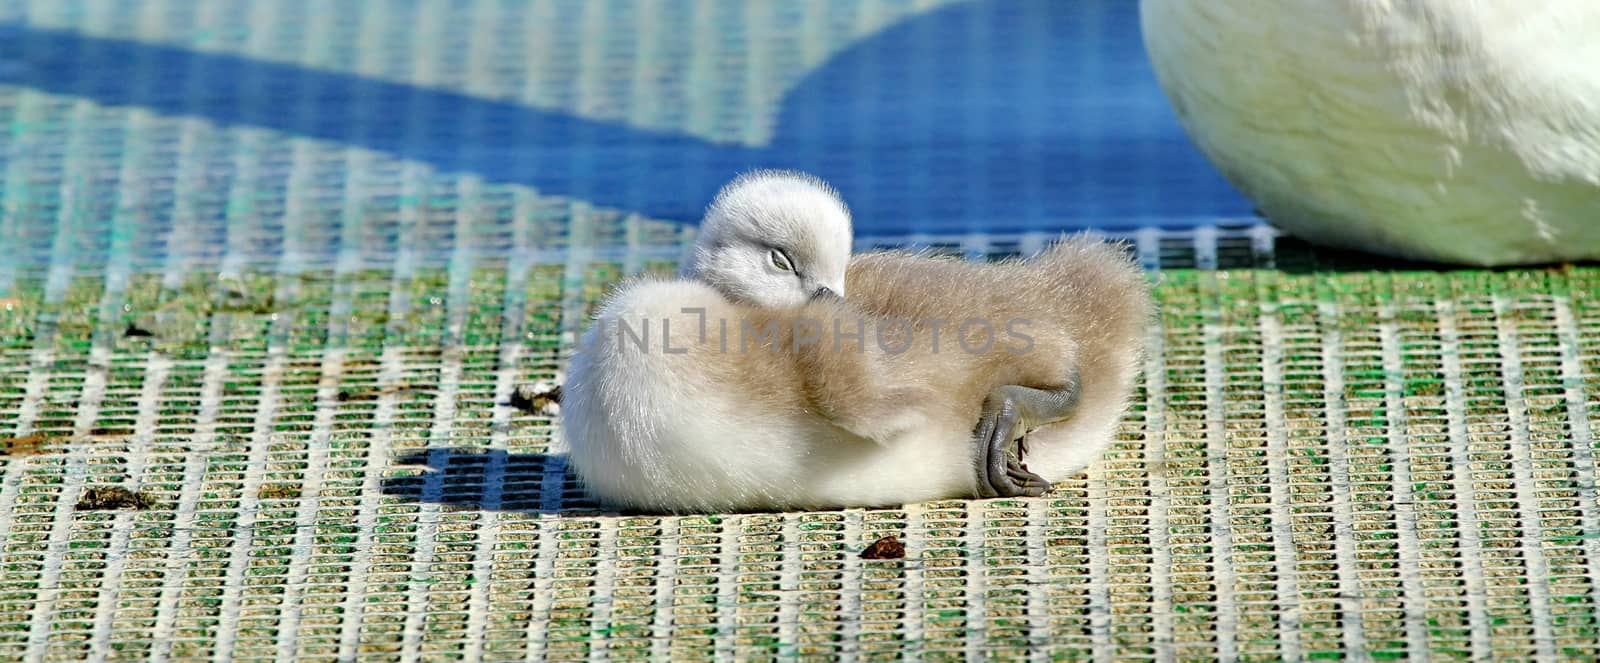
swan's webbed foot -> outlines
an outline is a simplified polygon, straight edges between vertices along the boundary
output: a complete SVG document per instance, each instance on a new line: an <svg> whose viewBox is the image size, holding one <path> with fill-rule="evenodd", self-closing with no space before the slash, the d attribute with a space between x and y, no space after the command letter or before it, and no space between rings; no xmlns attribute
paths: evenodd
<svg viewBox="0 0 1600 663"><path fill-rule="evenodd" d="M1079 392L1075 374L1068 386L1057 390L1044 390L1014 385L1004 386L994 389L985 401L975 434L980 463L978 487L980 497L998 497L1039 496L1050 490L1050 483L1027 469L1023 457L1026 452L1025 436L1030 430L1068 418L1077 407Z"/></svg>

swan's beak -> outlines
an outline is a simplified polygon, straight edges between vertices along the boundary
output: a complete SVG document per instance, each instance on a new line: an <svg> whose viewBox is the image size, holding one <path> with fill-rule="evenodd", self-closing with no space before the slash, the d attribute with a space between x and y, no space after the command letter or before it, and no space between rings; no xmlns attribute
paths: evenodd
<svg viewBox="0 0 1600 663"><path fill-rule="evenodd" d="M821 286L812 292L811 301L838 300L842 300L842 297L826 286Z"/></svg>

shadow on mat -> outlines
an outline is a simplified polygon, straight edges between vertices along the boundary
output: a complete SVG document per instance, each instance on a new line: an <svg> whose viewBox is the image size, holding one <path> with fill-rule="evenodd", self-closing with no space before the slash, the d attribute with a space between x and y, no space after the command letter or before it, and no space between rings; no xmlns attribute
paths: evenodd
<svg viewBox="0 0 1600 663"><path fill-rule="evenodd" d="M566 465L566 457L541 453L515 454L499 449L444 447L403 456L394 460L391 467L422 469L418 474L385 477L380 488L383 494L416 502L435 503L457 508L585 515L616 514L584 496L575 475Z"/></svg>
<svg viewBox="0 0 1600 663"><path fill-rule="evenodd" d="M580 516L660 516L665 514L603 507L583 493L565 456L539 453L515 454L499 449L444 447L403 456L394 460L391 466L424 469L416 475L384 477L380 489L383 494L415 502L439 504L459 509L530 512Z"/></svg>
<svg viewBox="0 0 1600 663"><path fill-rule="evenodd" d="M1277 239L1274 253L1277 269L1289 274L1328 274L1374 272L1402 272L1467 273L1541 272L1567 269L1574 266L1596 266L1599 262L1557 263L1487 267L1390 258L1360 251L1314 245L1294 237L1284 236Z"/></svg>
<svg viewBox="0 0 1600 663"><path fill-rule="evenodd" d="M240 56L0 22L0 83L88 99L107 106L137 106L165 114L201 117L222 125L254 127L392 153L449 172L462 172L665 220L696 221L713 192L736 173L758 166L810 170L837 186L853 208L858 236L934 233L1050 231L1089 226L1110 230L1248 215L1250 207L1199 154L1178 125L1146 61L1139 30L1137 3L1126 0L985 0L960 3L910 16L836 53L793 85L773 109L756 109L739 123L774 122L772 137L762 146L713 141L687 133L656 130L486 97ZM660 76L688 76L689 72L663 71Z"/></svg>
<svg viewBox="0 0 1600 663"><path fill-rule="evenodd" d="M564 456L539 453L514 454L501 449L443 447L398 457L390 465L391 474L397 468L421 469L415 474L385 477L380 488L382 494L414 502L439 504L456 509L530 512L578 516L667 516L663 512L624 510L603 507L583 493ZM784 511L755 509L730 511L722 513L780 513Z"/></svg>

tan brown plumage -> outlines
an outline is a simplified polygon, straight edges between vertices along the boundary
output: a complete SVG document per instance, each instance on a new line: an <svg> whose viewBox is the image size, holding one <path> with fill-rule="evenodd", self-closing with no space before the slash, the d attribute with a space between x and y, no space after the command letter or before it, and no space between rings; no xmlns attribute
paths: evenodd
<svg viewBox="0 0 1600 663"><path fill-rule="evenodd" d="M851 305L874 316L949 321L944 327L954 336L962 320L988 320L997 331L1019 320L1033 342L1028 352L993 351L974 355L959 349L932 357L907 356L900 365L907 377L924 381L942 402L939 408L973 421L991 389L1008 384L1051 390L1063 387L1073 371L1079 375L1080 402L1074 418L1030 435L1031 468L1049 481L1057 481L1087 464L1109 440L1112 426L1121 415L1142 363L1145 336L1155 312L1148 276L1131 259L1124 246L1081 235L1066 237L1033 258L984 263L952 257L882 251L853 257L846 275ZM969 328L969 337L982 333Z"/></svg>

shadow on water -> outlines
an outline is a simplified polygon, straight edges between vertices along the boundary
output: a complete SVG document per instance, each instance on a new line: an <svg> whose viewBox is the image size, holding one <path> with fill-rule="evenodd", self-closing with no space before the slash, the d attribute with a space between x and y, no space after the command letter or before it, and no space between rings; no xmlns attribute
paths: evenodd
<svg viewBox="0 0 1600 663"><path fill-rule="evenodd" d="M378 150L434 166L663 219L694 221L713 192L732 175L753 167L783 167L811 171L836 184L854 207L859 235L941 232L1054 230L1090 225L1107 229L1157 224L1186 225L1199 218L1248 214L1250 207L1193 148L1173 118L1146 62L1138 30L1137 3L1126 0L980 0L915 15L853 45L804 77L780 102L774 137L764 146L721 144L687 134L647 129L470 95L248 58L15 24L0 24L0 82L170 114L203 117L220 124L257 127Z"/></svg>

